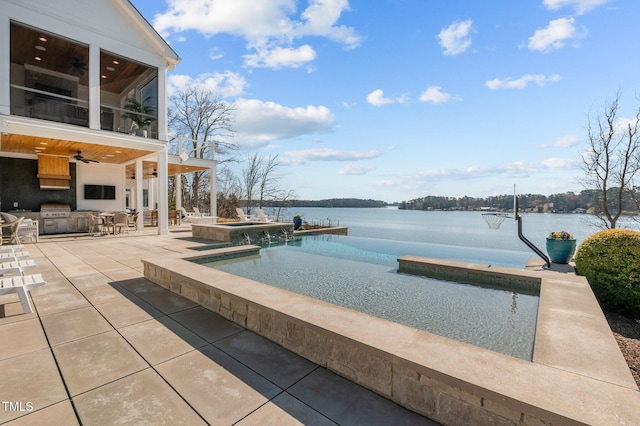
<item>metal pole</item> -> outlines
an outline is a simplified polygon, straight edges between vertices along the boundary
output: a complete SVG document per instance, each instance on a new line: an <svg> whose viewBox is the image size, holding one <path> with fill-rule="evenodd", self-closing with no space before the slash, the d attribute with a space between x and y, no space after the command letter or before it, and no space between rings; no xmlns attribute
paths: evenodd
<svg viewBox="0 0 640 426"><path fill-rule="evenodd" d="M525 237L522 232L522 222L521 218L518 213L519 209L519 197L515 197L515 219L518 225L518 235L521 241L522 241L533 251L544 260L548 268L552 267L551 266L551 262L547 255L538 248Z"/></svg>

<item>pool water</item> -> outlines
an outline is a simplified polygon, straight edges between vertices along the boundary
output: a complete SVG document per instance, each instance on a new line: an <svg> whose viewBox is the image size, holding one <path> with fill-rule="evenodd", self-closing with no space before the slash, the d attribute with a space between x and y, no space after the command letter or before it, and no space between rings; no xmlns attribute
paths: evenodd
<svg viewBox="0 0 640 426"><path fill-rule="evenodd" d="M220 270L304 295L467 343L531 361L532 356L539 296L500 288L451 282L397 273L397 258L403 255L416 255L479 263L485 263L522 267L517 253L444 246L329 235L320 235L300 238L281 245L274 245L261 249L258 255L209 262L197 261Z"/></svg>

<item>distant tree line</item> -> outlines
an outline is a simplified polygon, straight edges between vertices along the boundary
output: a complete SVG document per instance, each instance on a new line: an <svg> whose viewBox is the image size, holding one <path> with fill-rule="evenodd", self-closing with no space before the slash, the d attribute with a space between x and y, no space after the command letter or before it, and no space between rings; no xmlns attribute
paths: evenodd
<svg viewBox="0 0 640 426"><path fill-rule="evenodd" d="M598 190L584 190L579 193L569 192L546 196L541 194L519 194L519 203L521 211L570 213L580 209L590 213L598 212L602 204L602 192ZM398 208L410 210L479 210L489 208L498 211L513 211L513 195L505 195L478 198L465 196L460 198L439 196L429 196L401 202ZM623 209L630 214L637 214L638 210L634 198L629 195L623 201ZM617 194L617 188L610 188L611 193Z"/></svg>
<svg viewBox="0 0 640 426"><path fill-rule="evenodd" d="M311 207L334 208L361 208L386 207L387 203L380 200L365 199L347 198L333 198L335 199L313 200L286 200L285 205L281 205L282 203L276 200L263 203L265 206L274 207Z"/></svg>

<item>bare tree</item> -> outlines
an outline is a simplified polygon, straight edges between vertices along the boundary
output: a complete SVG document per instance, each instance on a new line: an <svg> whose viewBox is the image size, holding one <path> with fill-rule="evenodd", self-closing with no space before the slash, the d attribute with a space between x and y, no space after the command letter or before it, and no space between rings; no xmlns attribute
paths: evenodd
<svg viewBox="0 0 640 426"><path fill-rule="evenodd" d="M188 150L194 153L195 158L212 158L211 143L213 142L217 163L221 164L235 160L228 154L239 147L230 140L235 136L234 123L234 105L222 100L209 90L194 86L187 86L169 98L169 126L175 135L182 137L188 145ZM189 208L202 203L209 195L209 170L191 173L184 181L183 198Z"/></svg>
<svg viewBox="0 0 640 426"><path fill-rule="evenodd" d="M260 181L260 176L262 168L263 159L256 154L247 156L246 165L242 171L242 181L247 204L247 214L251 214L251 209L256 189Z"/></svg>
<svg viewBox="0 0 640 426"><path fill-rule="evenodd" d="M614 100L605 104L604 112L589 119L588 125L589 149L583 158L583 169L586 175L585 187L591 189L596 188L601 196L595 213L600 219L604 228L614 229L624 210L626 200L630 198L637 202L636 185L640 169L640 108L636 111L634 120L621 120L618 116L620 106L621 92L618 92Z"/></svg>
<svg viewBox="0 0 640 426"><path fill-rule="evenodd" d="M295 191L283 189L278 185L279 177L276 173L276 169L279 164L277 160L278 156L259 157L257 153L247 157L246 167L243 170L243 177L244 195L247 200L247 213L250 214L252 205L257 202L259 208L263 208L267 201L275 202L279 206L278 211L278 217L282 207L290 200L295 197Z"/></svg>
<svg viewBox="0 0 640 426"><path fill-rule="evenodd" d="M265 200L273 198L278 191L277 182L280 178L274 174L274 170L279 164L277 161L277 155L271 156L264 159L261 165L259 187L259 207L262 208Z"/></svg>

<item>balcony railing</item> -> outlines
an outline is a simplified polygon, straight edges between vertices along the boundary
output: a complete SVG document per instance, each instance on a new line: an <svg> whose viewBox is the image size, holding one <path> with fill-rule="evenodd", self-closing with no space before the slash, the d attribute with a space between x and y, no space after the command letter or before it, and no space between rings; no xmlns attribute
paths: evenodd
<svg viewBox="0 0 640 426"><path fill-rule="evenodd" d="M89 127L89 104L87 100L22 86L11 84L12 95L11 104L11 114L26 117L46 120L85 127ZM102 130L134 135L142 136L144 132L139 132L135 130L145 130L147 138L158 139L157 122L144 129L137 129L136 125L132 125L132 120L121 116L129 111L114 105L100 104L100 129ZM155 116L139 113L138 115L156 120Z"/></svg>
<svg viewBox="0 0 640 426"><path fill-rule="evenodd" d="M11 114L32 118L35 118L87 127L89 122L88 117L88 101L81 99L27 87L11 84L14 93L21 93L16 98L25 99L23 103L11 101Z"/></svg>
<svg viewBox="0 0 640 426"><path fill-rule="evenodd" d="M203 141L195 140L178 136L171 136L169 140L168 151L169 155L174 155L181 156L184 161L189 158L194 158L214 161L214 153L215 141Z"/></svg>

